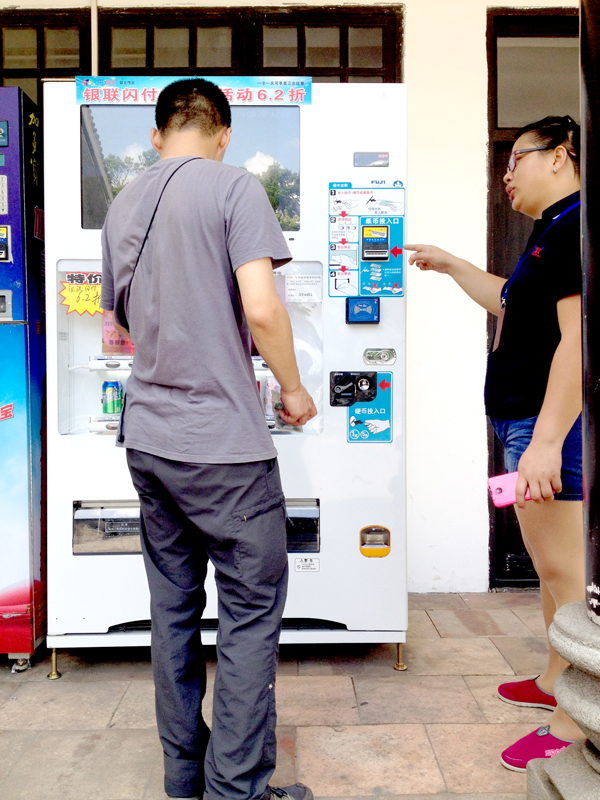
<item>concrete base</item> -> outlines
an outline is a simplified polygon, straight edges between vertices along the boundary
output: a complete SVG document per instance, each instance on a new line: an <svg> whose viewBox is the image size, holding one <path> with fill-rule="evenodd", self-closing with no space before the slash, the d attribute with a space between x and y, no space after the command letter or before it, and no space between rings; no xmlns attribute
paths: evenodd
<svg viewBox="0 0 600 800"><path fill-rule="evenodd" d="M554 786L546 771L546 759L535 759L527 763L527 800L562 800L562 796Z"/></svg>
<svg viewBox="0 0 600 800"><path fill-rule="evenodd" d="M558 703L578 724L589 738L585 741L573 744L553 758L534 760L527 765L527 800L600 800L600 627L590 620L586 612L585 603L570 604L559 609L549 631L549 637L553 646L571 665L558 679L555 686L555 693Z"/></svg>
<svg viewBox="0 0 600 800"><path fill-rule="evenodd" d="M570 665L562 674L555 688L555 695L560 706L571 718L575 719L583 731L596 748L600 747L600 679ZM600 660L600 649L598 655Z"/></svg>
<svg viewBox="0 0 600 800"><path fill-rule="evenodd" d="M556 650L572 664L582 670L600 678L600 627L592 622L587 615L585 605L582 601L564 606L558 610L549 631L549 638Z"/></svg>
<svg viewBox="0 0 600 800"><path fill-rule="evenodd" d="M591 769L584 754L585 742L578 742L569 747L556 756L549 759L539 759L529 762L527 769L527 800L598 800L600 796L600 774Z"/></svg>

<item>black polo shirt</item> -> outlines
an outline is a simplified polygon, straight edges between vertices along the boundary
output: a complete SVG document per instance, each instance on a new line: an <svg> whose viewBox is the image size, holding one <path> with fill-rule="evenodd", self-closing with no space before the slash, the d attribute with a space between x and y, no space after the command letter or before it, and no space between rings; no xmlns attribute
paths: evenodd
<svg viewBox="0 0 600 800"><path fill-rule="evenodd" d="M536 221L520 264L504 287L505 307L503 319L501 315L496 326L502 325L496 349L496 336L489 355L485 389L486 412L491 418L506 419L523 419L535 416L540 412L544 398L553 356L561 338L557 312L557 302L563 298L582 293L580 214L579 206L560 216L568 208L579 201L579 191L561 200L544 211L541 219Z"/></svg>

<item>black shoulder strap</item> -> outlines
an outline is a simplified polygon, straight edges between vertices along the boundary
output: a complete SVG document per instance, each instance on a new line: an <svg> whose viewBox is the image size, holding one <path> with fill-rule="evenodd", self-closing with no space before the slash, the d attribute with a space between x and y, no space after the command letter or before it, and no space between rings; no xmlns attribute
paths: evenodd
<svg viewBox="0 0 600 800"><path fill-rule="evenodd" d="M160 203L165 190L170 181L181 168L193 160L203 160L199 157L192 157L180 164L170 175L166 181L161 191L146 232L134 266L132 271L132 275L126 290L125 297L119 305L118 314L121 323L125 322L125 327L128 329L127 315L125 311L129 304L129 300L132 282L152 225Z"/></svg>

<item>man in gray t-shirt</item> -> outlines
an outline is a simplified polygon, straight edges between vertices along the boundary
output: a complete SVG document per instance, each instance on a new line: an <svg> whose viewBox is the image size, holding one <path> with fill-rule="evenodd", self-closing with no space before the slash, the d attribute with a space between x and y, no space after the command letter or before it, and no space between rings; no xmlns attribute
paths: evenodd
<svg viewBox="0 0 600 800"><path fill-rule="evenodd" d="M159 96L151 142L162 158L123 190L111 205L102 234L103 256L102 308L113 311L116 324L129 332L136 348L118 444L127 448L128 465L140 499L143 553L151 594L153 664L159 734L164 750L166 792L169 796L229 800L269 800L273 796L312 800L311 790L300 784L275 790L268 786L276 757L274 687L279 635L287 585L284 501L274 449L259 398L250 353L251 338L281 385L282 420L301 426L316 414L314 404L299 380L288 313L277 296L272 269L292 259L263 187L250 173L221 163L231 134L229 104L221 91L210 82L194 79L172 83ZM205 602L204 583L208 560L213 563L219 598L218 668L215 681L212 734L202 717L201 704L206 688L206 673L199 631Z"/></svg>

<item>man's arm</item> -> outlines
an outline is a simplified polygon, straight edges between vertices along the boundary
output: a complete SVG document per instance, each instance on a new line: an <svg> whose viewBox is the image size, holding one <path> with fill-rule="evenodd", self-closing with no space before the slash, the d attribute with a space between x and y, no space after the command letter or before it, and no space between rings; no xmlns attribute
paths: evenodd
<svg viewBox="0 0 600 800"><path fill-rule="evenodd" d="M256 347L281 386L281 397L284 407L281 416L285 423L295 425L303 425L317 413L312 399L301 383L293 346L293 337L289 317L276 291L271 258L261 258L242 265L236 270L236 274L244 311Z"/></svg>

